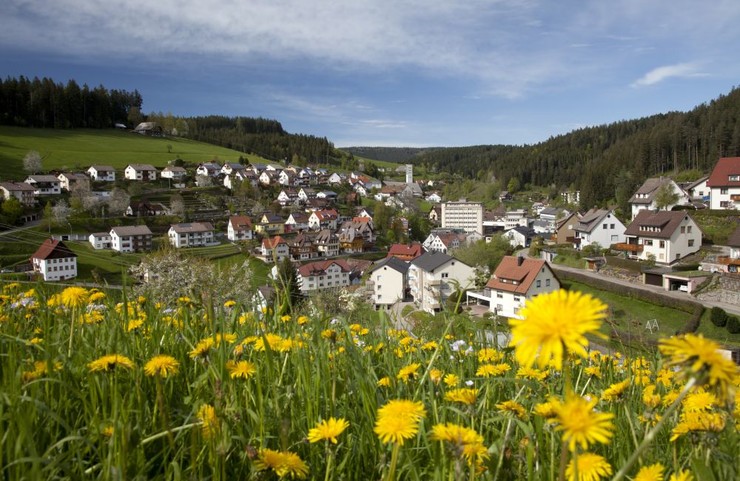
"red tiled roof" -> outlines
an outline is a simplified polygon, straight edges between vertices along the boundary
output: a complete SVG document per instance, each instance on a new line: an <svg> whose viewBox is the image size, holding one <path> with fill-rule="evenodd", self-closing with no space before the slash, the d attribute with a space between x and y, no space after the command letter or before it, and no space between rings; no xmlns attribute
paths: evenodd
<svg viewBox="0 0 740 481"><path fill-rule="evenodd" d="M397 257L403 260L412 260L420 256L424 253L421 243L413 243L411 244L393 244L390 248L388 253L386 257Z"/></svg>
<svg viewBox="0 0 740 481"><path fill-rule="evenodd" d="M740 180L736 181L729 181L729 175L740 175L740 157L725 157L719 159L707 181L707 187L740 187Z"/></svg>
<svg viewBox="0 0 740 481"><path fill-rule="evenodd" d="M496 269L492 277L485 286L489 288L525 295L528 291L540 271L546 264L545 260L523 258L520 266L517 257L511 256L505 256Z"/></svg>
<svg viewBox="0 0 740 481"><path fill-rule="evenodd" d="M312 262L301 266L298 269L299 274L303 277L308 277L314 275L320 275L328 269L333 264L339 265L343 272L350 272L352 269L345 260L338 259L336 260L329 260Z"/></svg>
<svg viewBox="0 0 740 481"><path fill-rule="evenodd" d="M74 253L60 240L46 239L38 249L31 257L33 259L40 259L42 260L76 257L78 256Z"/></svg>
<svg viewBox="0 0 740 481"><path fill-rule="evenodd" d="M266 238L262 240L262 244L264 248L272 249L276 247L277 245L282 244L287 244L287 242L280 236L276 236L272 238Z"/></svg>
<svg viewBox="0 0 740 481"><path fill-rule="evenodd" d="M246 229L251 230L252 226L252 223L250 218L246 216L231 216L229 220L235 230L239 230Z"/></svg>

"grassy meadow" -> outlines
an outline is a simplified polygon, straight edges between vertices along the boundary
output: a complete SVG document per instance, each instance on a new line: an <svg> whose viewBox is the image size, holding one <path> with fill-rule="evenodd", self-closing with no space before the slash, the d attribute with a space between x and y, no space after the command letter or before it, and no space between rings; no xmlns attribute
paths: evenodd
<svg viewBox="0 0 740 481"><path fill-rule="evenodd" d="M251 161L266 162L264 159L213 145L176 137L160 138L148 137L126 131L112 129L108 130L82 129L71 130L49 129L36 129L0 126L0 179L19 180L25 178L22 160L28 151L34 150L42 154L44 170L80 170L94 164L110 165L121 170L131 163L145 163L160 167L164 167L171 161L178 157L188 162L197 163L208 161L217 157L219 160L237 162L240 155Z"/></svg>
<svg viewBox="0 0 740 481"><path fill-rule="evenodd" d="M568 320L561 333L575 335L588 325L594 302L571 304L543 297L529 312L535 335L514 349L491 346L459 316L448 316L446 332L429 340L396 330L384 315L348 306L341 318L303 309L290 313L263 311L236 299L217 306L182 296L174 305L163 305L148 297L112 299L101 292L74 287L52 291L41 283L35 288L5 283L0 298L0 469L3 479L158 479L267 480L278 479L535 480L580 479L738 480L740 449L737 366L722 362L699 340L695 349L678 340L671 349L642 356L582 352L563 336L566 355L562 361L543 352L533 365L524 349L533 343L553 347L548 338L536 339L561 312Z"/></svg>

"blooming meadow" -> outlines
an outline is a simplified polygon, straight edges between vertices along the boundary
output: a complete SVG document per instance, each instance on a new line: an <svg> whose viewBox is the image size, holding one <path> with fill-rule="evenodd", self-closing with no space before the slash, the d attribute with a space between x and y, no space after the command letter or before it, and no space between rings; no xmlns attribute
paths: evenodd
<svg viewBox="0 0 740 481"><path fill-rule="evenodd" d="M594 298L564 291L538 297L525 307L525 320L511 322L512 346L496 348L478 331L462 332L450 316L448 331L436 339L422 339L380 320L307 316L297 312L260 311L234 300L215 306L181 298L167 306L147 297L111 299L103 292L74 287L47 294L15 284L5 284L0 299L0 479L347 479L595 480L606 479L667 480L738 479L740 451L737 366L717 353L714 342L690 334L662 341L654 353L630 356L589 350L587 336L597 336L606 307Z"/></svg>

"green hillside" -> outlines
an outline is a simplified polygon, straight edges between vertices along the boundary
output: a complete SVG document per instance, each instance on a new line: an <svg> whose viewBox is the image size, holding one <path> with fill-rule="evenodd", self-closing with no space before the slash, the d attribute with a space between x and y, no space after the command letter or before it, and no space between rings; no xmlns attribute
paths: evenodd
<svg viewBox="0 0 740 481"><path fill-rule="evenodd" d="M119 130L76 129L72 130L48 129L40 129L0 126L0 180L25 179L22 160L28 151L35 150L42 154L44 170L62 169L67 170L79 170L92 164L103 164L122 169L129 163L146 163L161 167L178 157L187 162L197 163L210 160L216 157L222 161L238 161L240 156L258 162L267 162L260 157L209 144L176 137L154 138Z"/></svg>

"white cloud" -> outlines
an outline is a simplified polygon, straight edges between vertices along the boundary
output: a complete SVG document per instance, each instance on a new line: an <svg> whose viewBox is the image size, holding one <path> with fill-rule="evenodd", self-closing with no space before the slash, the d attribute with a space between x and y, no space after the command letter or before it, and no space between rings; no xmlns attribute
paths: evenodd
<svg viewBox="0 0 740 481"><path fill-rule="evenodd" d="M698 71L698 65L691 63L679 63L681 64L670 65L658 67L651 70L630 85L635 88L653 85L661 82L667 79L676 77L683 78L707 76L707 74Z"/></svg>

